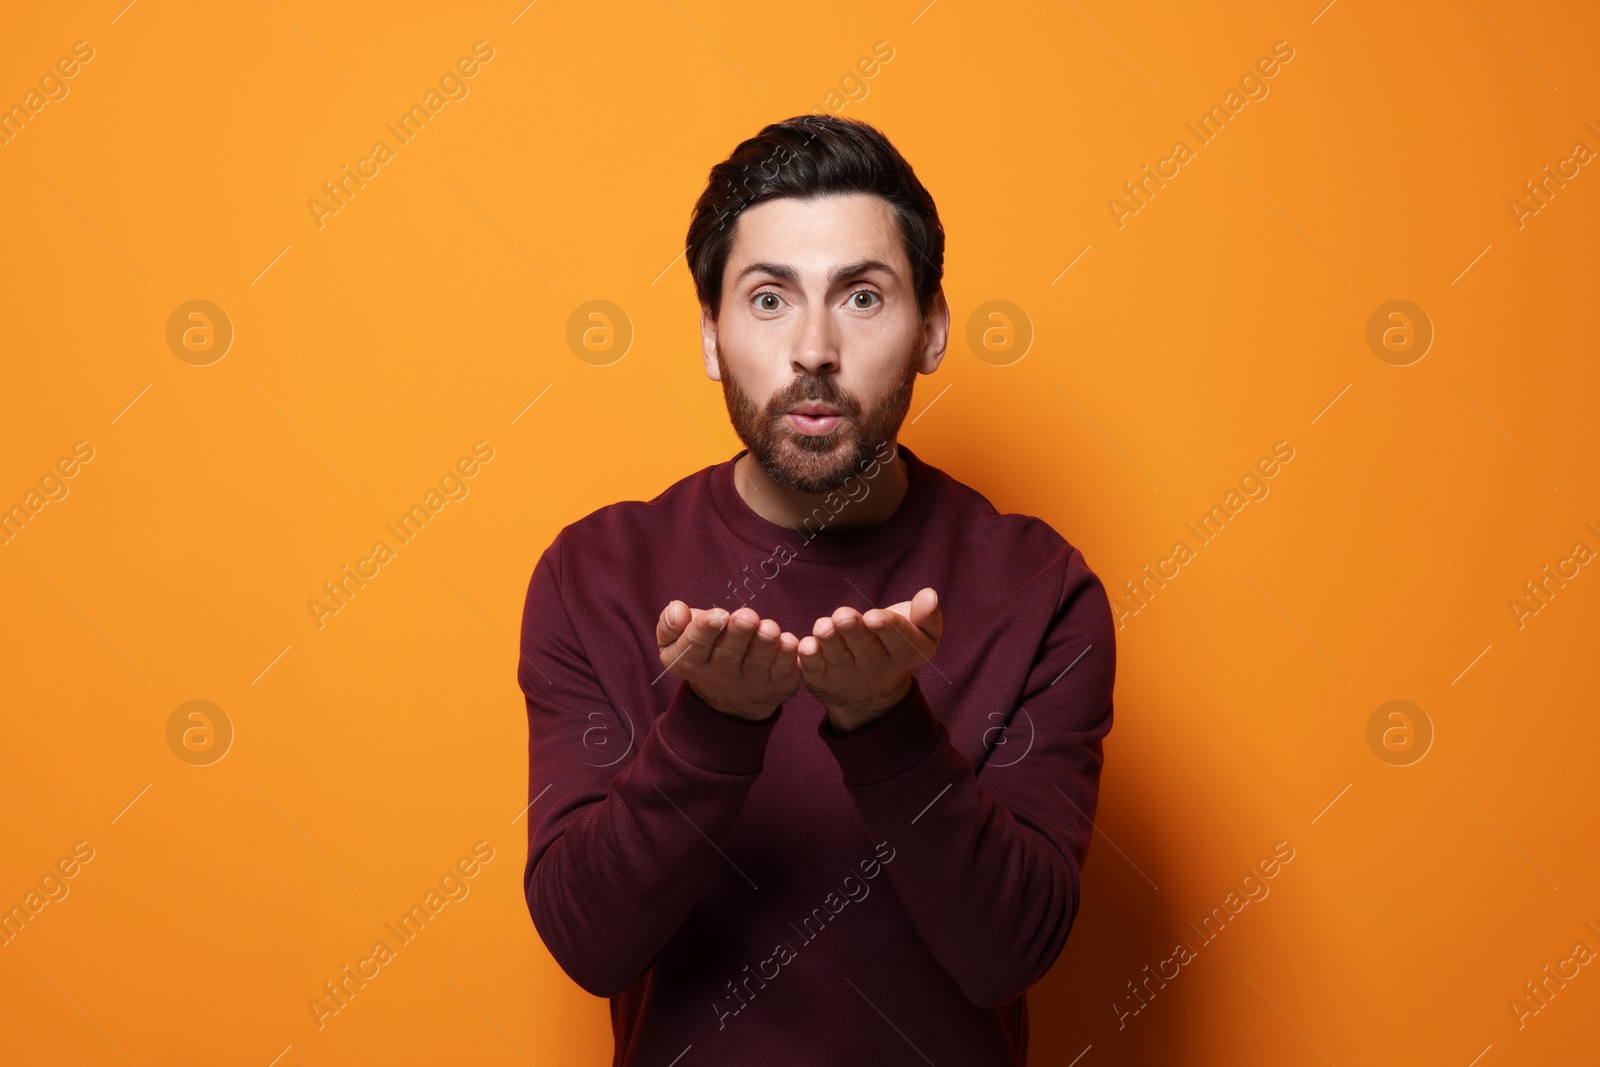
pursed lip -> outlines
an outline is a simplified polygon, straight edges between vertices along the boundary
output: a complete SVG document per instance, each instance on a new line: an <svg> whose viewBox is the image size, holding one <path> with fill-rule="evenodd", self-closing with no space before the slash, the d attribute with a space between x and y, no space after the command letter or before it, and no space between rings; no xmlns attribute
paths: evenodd
<svg viewBox="0 0 1600 1067"><path fill-rule="evenodd" d="M816 416L835 416L841 413L827 404L808 402L789 409L789 414Z"/></svg>

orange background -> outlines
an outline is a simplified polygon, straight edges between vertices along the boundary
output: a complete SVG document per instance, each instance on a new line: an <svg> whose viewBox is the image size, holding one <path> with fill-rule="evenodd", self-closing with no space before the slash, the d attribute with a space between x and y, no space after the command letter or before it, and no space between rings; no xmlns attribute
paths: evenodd
<svg viewBox="0 0 1600 1067"><path fill-rule="evenodd" d="M1600 967L1585 966L1521 1027L1507 1002L1583 942L1600 951L1595 702L1599 577L1588 564L1520 627L1507 602L1582 541L1600 550L1594 323L1600 168L1590 162L1521 227L1507 202L1581 140L1600 150L1597 16L1588 4L1243 4L1175 11L1113 5L829 4L782 10L705 1L322 6L287 0L228 6L115 1L14 11L0 40L0 103L18 102L81 39L95 54L0 152L5 262L0 507L19 503L79 440L95 454L0 552L5 647L2 905L18 904L80 840L95 854L0 954L8 1063L609 1063L608 1006L568 982L540 943L524 906L526 727L513 650L530 569L560 527L613 500L643 498L740 448L701 364L693 286L678 252L708 168L767 122L824 107L879 124L935 195L949 237L946 286L957 328L939 374L921 380L903 440L1003 509L1044 516L1118 594L1280 440L1295 458L1120 631L1117 703L1082 911L1064 955L1032 994L1033 1063L1550 1064L1592 1059L1600 1028ZM469 487L320 629L306 605L479 440L495 450ZM457 900L319 1030L307 1005L480 840L495 851ZM455 99L319 229L307 204L479 40L495 50ZM1281 40L1295 57L1121 229L1106 205ZM1421 361L1394 367L1368 347L1368 316L1392 298L1422 307L1437 334ZM236 334L222 360L195 367L167 347L168 317L194 298L220 305ZM1368 718L1394 698L1420 706L1435 736L1421 761L1395 767L1368 744ZM221 761L190 766L167 741L173 711L192 699L220 706L235 734ZM622 359L579 359L565 339L573 309L598 298L621 306L634 334ZM1296 856L1212 945L1190 931L1281 840ZM967 320L987 300L1014 302L1035 333L1018 362L969 348ZM1186 938L1199 955L1119 1029L1128 986ZM840 80L882 40L894 54L846 95Z"/></svg>

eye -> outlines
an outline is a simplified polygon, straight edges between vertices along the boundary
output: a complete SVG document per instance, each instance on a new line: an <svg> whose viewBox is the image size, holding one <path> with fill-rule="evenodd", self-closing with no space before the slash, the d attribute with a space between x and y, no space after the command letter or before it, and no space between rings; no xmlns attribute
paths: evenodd
<svg viewBox="0 0 1600 1067"><path fill-rule="evenodd" d="M756 294L753 298L757 303L759 309L765 311L776 311L782 303L782 298L776 293L769 291L764 291ZM769 305L766 301L773 301Z"/></svg>
<svg viewBox="0 0 1600 1067"><path fill-rule="evenodd" d="M881 295L870 289L863 289L852 293L849 298L851 308L859 310L869 310L882 302ZM863 302L862 297L870 298Z"/></svg>

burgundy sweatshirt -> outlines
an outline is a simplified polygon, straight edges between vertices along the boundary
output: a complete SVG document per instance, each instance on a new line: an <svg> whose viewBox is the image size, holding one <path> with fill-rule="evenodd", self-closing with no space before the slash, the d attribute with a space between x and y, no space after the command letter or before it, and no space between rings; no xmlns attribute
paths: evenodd
<svg viewBox="0 0 1600 1067"><path fill-rule="evenodd" d="M1106 591L1079 551L1037 517L1000 513L981 495L899 445L910 475L907 495L891 518L872 528L838 529L833 517L880 487L881 464L859 473L797 530L771 523L746 506L733 483L735 458L684 477L651 501L613 503L564 528L536 564L527 593L518 676L529 714L530 770L525 897L536 928L556 962L583 990L611 1000L616 1066L933 1064L965 1067L1025 1064L1028 1041L1027 991L1059 956L1080 903L1080 874L1091 837L1104 737L1111 727L1115 632ZM946 625L936 655L915 671L910 695L879 719L847 736L833 733L821 704L803 686L763 723L717 713L661 665L654 630L671 599L699 608L747 606L801 638L842 604L864 611L908 600L925 585L936 589Z"/></svg>

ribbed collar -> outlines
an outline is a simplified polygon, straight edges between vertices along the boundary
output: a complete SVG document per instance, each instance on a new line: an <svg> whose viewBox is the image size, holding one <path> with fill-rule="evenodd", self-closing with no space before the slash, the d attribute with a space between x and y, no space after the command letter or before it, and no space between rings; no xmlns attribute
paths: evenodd
<svg viewBox="0 0 1600 1067"><path fill-rule="evenodd" d="M750 450L744 449L730 459L711 468L710 492L720 518L735 535L768 553L780 544L789 546L799 558L824 562L849 562L870 559L903 545L920 529L940 494L942 474L921 460L901 442L897 449L907 464L908 492L897 509L887 520L875 526L838 529L820 519L794 529L773 523L753 511L739 494L735 484L734 466ZM860 489L850 484L838 491L838 498L848 502L838 514L845 517L856 502L849 502L850 493L860 497ZM885 470L881 468L878 476L870 479L858 472L857 477L874 493ZM824 516L831 514L826 505L819 505Z"/></svg>

